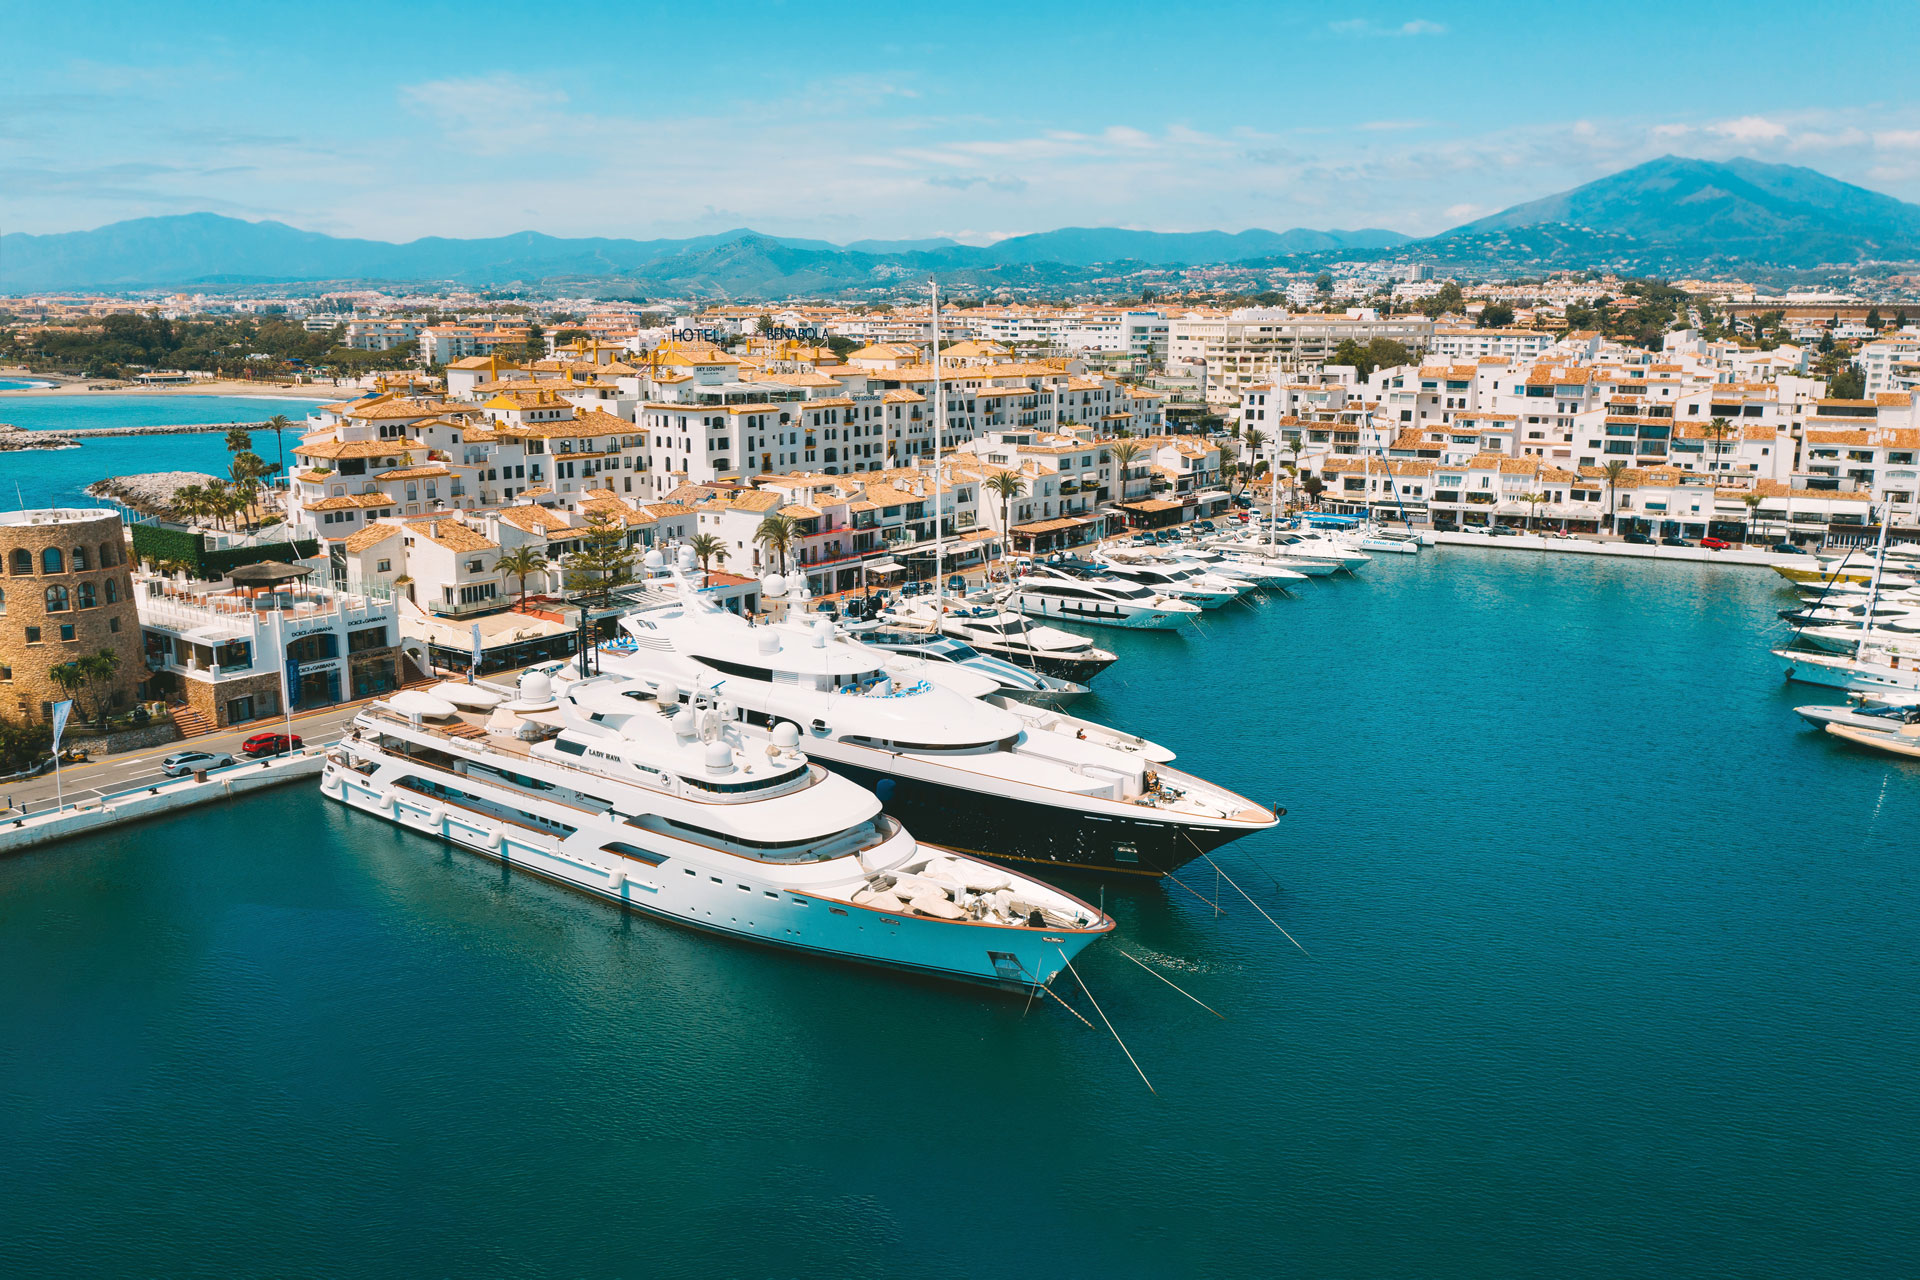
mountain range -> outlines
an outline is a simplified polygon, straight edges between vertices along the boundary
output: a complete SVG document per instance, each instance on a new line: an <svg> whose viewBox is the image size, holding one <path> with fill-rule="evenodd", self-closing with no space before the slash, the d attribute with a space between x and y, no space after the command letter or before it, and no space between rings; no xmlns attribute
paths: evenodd
<svg viewBox="0 0 1920 1280"><path fill-rule="evenodd" d="M1867 261L1920 259L1920 207L1807 169L1743 159L1718 162L1667 156L1421 239L1379 229L1162 233L1114 228L1065 228L972 247L949 239L828 241L769 236L746 229L681 239L560 238L529 231L486 239L425 238L402 244L327 236L274 222L249 222L206 213L128 220L85 232L0 235L0 293L361 281L491 287L549 282L655 294L747 299L870 291L930 275L962 288L1059 287L1155 268L1233 264L1300 267L1345 258L1416 257L1465 272L1604 266L1632 272L1700 271L1721 267L1810 268Z"/></svg>

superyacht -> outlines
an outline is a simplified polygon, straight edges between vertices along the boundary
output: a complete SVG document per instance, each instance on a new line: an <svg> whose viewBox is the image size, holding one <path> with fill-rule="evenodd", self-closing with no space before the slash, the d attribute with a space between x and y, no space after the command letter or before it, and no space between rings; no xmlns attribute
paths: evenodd
<svg viewBox="0 0 1920 1280"><path fill-rule="evenodd" d="M404 691L370 705L327 756L322 794L354 809L647 914L754 942L927 974L1025 990L1051 981L1061 964L1114 926L1101 911L1032 879L915 840L869 791L808 761L792 725L758 732L719 698L656 698L615 676L578 679L558 695L545 673L524 675L516 692L476 684Z"/></svg>
<svg viewBox="0 0 1920 1280"><path fill-rule="evenodd" d="M621 637L597 647L589 664L638 682L665 703L690 690L725 699L759 727L794 726L810 758L876 791L888 810L933 842L986 857L1158 876L1234 839L1276 825L1275 811L1170 766L1171 750L1105 725L995 696L969 697L875 649L841 637L824 617L755 625L688 591L679 600L640 609L620 620ZM562 682L579 677L578 658L561 671ZM784 594L784 584L771 579L769 602Z"/></svg>

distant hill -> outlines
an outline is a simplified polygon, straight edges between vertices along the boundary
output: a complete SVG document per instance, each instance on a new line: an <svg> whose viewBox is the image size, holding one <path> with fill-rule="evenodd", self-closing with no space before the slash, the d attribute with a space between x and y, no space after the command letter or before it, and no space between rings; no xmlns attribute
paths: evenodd
<svg viewBox="0 0 1920 1280"><path fill-rule="evenodd" d="M326 236L274 222L250 222L203 213L131 220L88 231L41 235L0 235L0 292L312 281L439 281L482 287L563 278L648 277L651 264L673 258L681 269L703 260L727 266L708 282L689 270L669 269L663 278L712 286L710 292L741 297L884 281L891 269L969 272L1001 266L1050 264L1071 270L1105 263L1196 264L1343 246L1384 247L1408 240L1394 232L1269 231L1176 233L1077 228L1009 239L981 249L945 238L859 241L843 247L824 241L767 236L745 229L683 239L558 238L531 232L474 241L432 237L401 244ZM793 280L778 273L780 262L803 267ZM772 273L755 279L753 263Z"/></svg>
<svg viewBox="0 0 1920 1280"><path fill-rule="evenodd" d="M1061 287L1153 268L1223 266L1314 268L1339 258L1419 258L1467 276L1564 268L1605 268L1635 273L1684 273L1731 266L1799 269L1872 260L1920 261L1920 207L1801 168L1742 159L1714 162L1668 156L1416 241L1393 231L1374 229L1163 233L1115 228L1068 227L971 247L948 238L833 242L770 236L746 228L682 239L561 238L530 232L485 239L425 238L402 244L327 236L274 222L248 222L206 213L137 219L77 233L0 235L0 292L367 281L493 287L561 282L566 287L747 300L889 289L904 280L932 276L959 288Z"/></svg>
<svg viewBox="0 0 1920 1280"><path fill-rule="evenodd" d="M1780 267L1809 267L1870 259L1920 259L1920 207L1804 168L1743 159L1718 162L1666 156L1555 195L1516 206L1417 243L1416 248L1457 256L1502 258L1545 266L1601 266L1613 259L1651 269L1742 261Z"/></svg>

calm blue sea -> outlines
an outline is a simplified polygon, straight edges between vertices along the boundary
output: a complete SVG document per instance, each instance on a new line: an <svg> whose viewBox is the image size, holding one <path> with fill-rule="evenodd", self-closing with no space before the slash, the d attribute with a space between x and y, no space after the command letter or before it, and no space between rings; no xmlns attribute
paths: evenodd
<svg viewBox="0 0 1920 1280"><path fill-rule="evenodd" d="M1784 592L1767 572L1445 548L1255 608L1207 614L1207 635L1108 634L1122 657L1087 710L1176 746L1185 766L1290 809L1277 832L1227 848L1220 866L1312 952L1304 956L1206 869L1173 884L1106 889L1120 931L1085 954L1081 972L1158 1092L1149 1094L1112 1039L1052 1007L736 946L605 908L292 790L0 862L0 1269L16 1274L731 1275L1526 1277L1900 1276L1919 1258L1920 1006L1920 768L1847 750L1800 725L1764 641ZM1217 1021L1132 965L1147 958L1227 1017Z"/></svg>
<svg viewBox="0 0 1920 1280"><path fill-rule="evenodd" d="M174 436L85 439L77 450L0 454L0 507L86 504L92 501L83 493L86 486L109 476L179 469L226 475L230 458L220 432ZM299 426L319 401L267 397L196 395L78 395L0 397L0 420L32 430L264 421L278 412ZM270 433L255 433L254 450L269 461L280 461L280 447ZM288 431L285 444L292 445L298 431Z"/></svg>

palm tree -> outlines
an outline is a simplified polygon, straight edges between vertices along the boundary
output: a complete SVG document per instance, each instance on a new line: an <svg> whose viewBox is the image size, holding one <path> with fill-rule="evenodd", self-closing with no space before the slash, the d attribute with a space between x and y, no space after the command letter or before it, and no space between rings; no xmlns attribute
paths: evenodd
<svg viewBox="0 0 1920 1280"><path fill-rule="evenodd" d="M985 487L1000 497L1002 506L1002 555L1011 544L1010 505L1012 500L1025 494L1027 490L1026 482L1015 471L999 471L985 481ZM1120 446L1116 446L1114 451L1117 455ZM1137 451L1138 446L1130 446Z"/></svg>
<svg viewBox="0 0 1920 1280"><path fill-rule="evenodd" d="M1613 529L1617 520L1616 493L1619 482L1630 468L1624 460L1615 459L1607 462L1603 470L1608 489L1608 518L1609 528Z"/></svg>
<svg viewBox="0 0 1920 1280"><path fill-rule="evenodd" d="M190 524L204 512L207 499L207 489L201 485L195 484L181 487L173 492L171 505L177 513L185 518L185 522Z"/></svg>
<svg viewBox="0 0 1920 1280"><path fill-rule="evenodd" d="M704 533L692 537L689 544L698 558L704 579L710 574L709 561L716 559L724 563L728 556L728 550L724 541L716 535Z"/></svg>
<svg viewBox="0 0 1920 1280"><path fill-rule="evenodd" d="M1717 471L1723 442L1731 435L1731 423L1726 417L1713 417L1702 430L1704 437L1714 445L1714 464L1712 469Z"/></svg>
<svg viewBox="0 0 1920 1280"><path fill-rule="evenodd" d="M1747 531L1747 541L1752 542L1754 538L1756 513L1762 499L1758 493L1750 493L1743 496L1741 500L1748 510Z"/></svg>
<svg viewBox="0 0 1920 1280"><path fill-rule="evenodd" d="M777 555L781 574L786 574L786 556L799 535L798 526L794 520L776 511L765 516L754 534L754 541L762 545L770 555Z"/></svg>
<svg viewBox="0 0 1920 1280"><path fill-rule="evenodd" d="M87 681L101 691L95 700L94 715L95 722L104 722L107 709L105 705L106 690L102 686L110 682L120 663L120 656L112 649L103 647L95 653L83 656L75 660L73 664Z"/></svg>
<svg viewBox="0 0 1920 1280"><path fill-rule="evenodd" d="M1244 431L1242 437L1249 462L1258 461L1260 451L1266 440L1266 436L1260 429L1249 428Z"/></svg>
<svg viewBox="0 0 1920 1280"><path fill-rule="evenodd" d="M49 670L49 676L59 686L69 699L77 700L78 691L87 684L87 676L77 661L69 661L53 665Z"/></svg>
<svg viewBox="0 0 1920 1280"><path fill-rule="evenodd" d="M1144 446L1136 442L1124 439L1110 447L1110 452L1119 468L1120 474L1120 481L1116 501L1125 502L1127 495L1127 472L1145 450Z"/></svg>
<svg viewBox="0 0 1920 1280"><path fill-rule="evenodd" d="M497 572L517 579L519 583L519 596L518 607L524 609L527 576L543 571L548 565L548 560L538 547L527 544L501 555L496 563Z"/></svg>
<svg viewBox="0 0 1920 1280"><path fill-rule="evenodd" d="M225 446L230 453L238 453L251 450L251 432L249 428L242 426L234 426L226 433Z"/></svg>
<svg viewBox="0 0 1920 1280"><path fill-rule="evenodd" d="M1530 492L1520 495L1520 500L1527 503L1529 509L1525 527L1526 531L1530 532L1535 510L1540 503L1546 501L1547 495L1541 492Z"/></svg>

